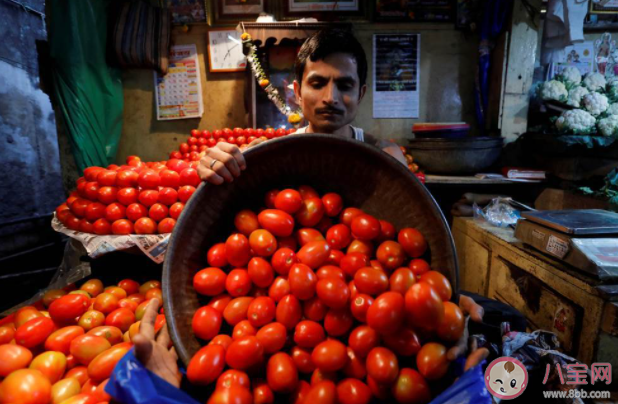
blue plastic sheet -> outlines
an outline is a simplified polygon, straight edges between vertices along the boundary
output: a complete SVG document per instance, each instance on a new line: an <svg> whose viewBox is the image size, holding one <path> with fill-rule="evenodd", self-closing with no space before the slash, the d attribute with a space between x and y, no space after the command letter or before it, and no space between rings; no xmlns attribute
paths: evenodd
<svg viewBox="0 0 618 404"><path fill-rule="evenodd" d="M200 403L181 390L170 384L144 367L140 361L134 356L134 349L132 349L118 362L104 390L109 394L117 401L124 404L198 404Z"/></svg>
<svg viewBox="0 0 618 404"><path fill-rule="evenodd" d="M429 404L492 404L492 398L485 385L483 367L485 360L483 362L467 371L452 385L433 400Z"/></svg>

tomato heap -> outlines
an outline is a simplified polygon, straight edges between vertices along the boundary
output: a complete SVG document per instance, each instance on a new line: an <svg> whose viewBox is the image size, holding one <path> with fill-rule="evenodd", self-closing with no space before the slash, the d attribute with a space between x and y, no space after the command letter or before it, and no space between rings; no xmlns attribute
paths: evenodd
<svg viewBox="0 0 618 404"><path fill-rule="evenodd" d="M277 129L271 128L264 129L242 128L238 127L233 129L228 128L210 131L206 130L201 131L196 129L191 130L190 136L187 141L180 144L179 149L170 153L170 159L182 159L186 161L199 161L201 152L205 152L210 147L214 147L217 143L224 142L237 145L243 150L252 142L257 139L268 140L288 135L296 131L294 128L290 129L281 128Z"/></svg>
<svg viewBox="0 0 618 404"><path fill-rule="evenodd" d="M90 167L84 170L84 176L78 179L76 191L72 192L68 199L56 209L56 216L68 229L101 235L110 235L171 233L185 204L195 191L200 182L197 170L198 161L189 163L175 158L165 162L155 162L143 163L138 156L129 156L124 166L111 165L106 168L98 167Z"/></svg>
<svg viewBox="0 0 618 404"><path fill-rule="evenodd" d="M26 306L0 321L0 404L16 403L25 404L86 404L107 403L112 398L104 392L104 388L116 364L132 346L131 340L139 330L139 325L150 299L155 298L162 302L161 283L153 280L140 284L132 279L124 279L116 285L105 288L99 279L89 279L76 291L74 285L61 290L48 290L41 300L33 306ZM159 314L156 319L155 330L160 329L165 323L164 314Z"/></svg>
<svg viewBox="0 0 618 404"><path fill-rule="evenodd" d="M195 273L192 285L205 304L196 311L192 320L192 331L206 344L191 358L187 373L188 379L195 384L216 386L208 403L264 403L283 402L275 396L287 394L292 403L367 403L374 397L381 402L425 403L431 400L430 382L443 378L448 370L447 347L463 335L464 317L459 307L450 301L452 293L450 282L440 273L432 270L424 257L427 250L426 240L418 230L406 227L397 232L391 223L376 218L354 207L344 208L341 196L331 192L320 197L313 188L303 187L268 192L265 202L266 208L257 213L250 210L239 211L234 220L236 231L223 242L213 245L206 254L208 266Z"/></svg>

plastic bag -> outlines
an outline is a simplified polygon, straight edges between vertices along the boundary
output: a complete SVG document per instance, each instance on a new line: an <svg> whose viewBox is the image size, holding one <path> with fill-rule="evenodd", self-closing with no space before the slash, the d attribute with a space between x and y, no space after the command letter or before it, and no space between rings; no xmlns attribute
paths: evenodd
<svg viewBox="0 0 618 404"><path fill-rule="evenodd" d="M492 404L492 398L485 385L483 368L485 360L463 374L457 381L433 400L429 404Z"/></svg>
<svg viewBox="0 0 618 404"><path fill-rule="evenodd" d="M484 220L497 227L505 227L516 224L518 219L521 217L519 211L514 208L510 205L511 198L494 198L487 206L482 209L474 202L473 207L474 218L477 220Z"/></svg>

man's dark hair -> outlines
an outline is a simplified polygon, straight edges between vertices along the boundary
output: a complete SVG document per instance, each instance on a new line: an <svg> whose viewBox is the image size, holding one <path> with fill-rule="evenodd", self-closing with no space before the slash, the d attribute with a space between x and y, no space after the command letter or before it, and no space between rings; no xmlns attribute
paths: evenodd
<svg viewBox="0 0 618 404"><path fill-rule="evenodd" d="M357 70L361 87L366 84L367 70L367 62L366 55L361 45L349 30L335 29L327 29L318 31L307 38L300 50L295 61L295 71L296 79L301 85L303 75L307 60L309 59L314 62L321 60L334 53L343 53L352 55L355 59L357 64Z"/></svg>

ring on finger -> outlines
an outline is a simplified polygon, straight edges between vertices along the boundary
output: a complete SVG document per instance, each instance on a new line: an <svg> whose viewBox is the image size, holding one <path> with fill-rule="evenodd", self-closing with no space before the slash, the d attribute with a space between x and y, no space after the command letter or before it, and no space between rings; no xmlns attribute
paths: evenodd
<svg viewBox="0 0 618 404"><path fill-rule="evenodd" d="M217 159L213 159L210 164L210 169L214 168L213 167L218 161Z"/></svg>

